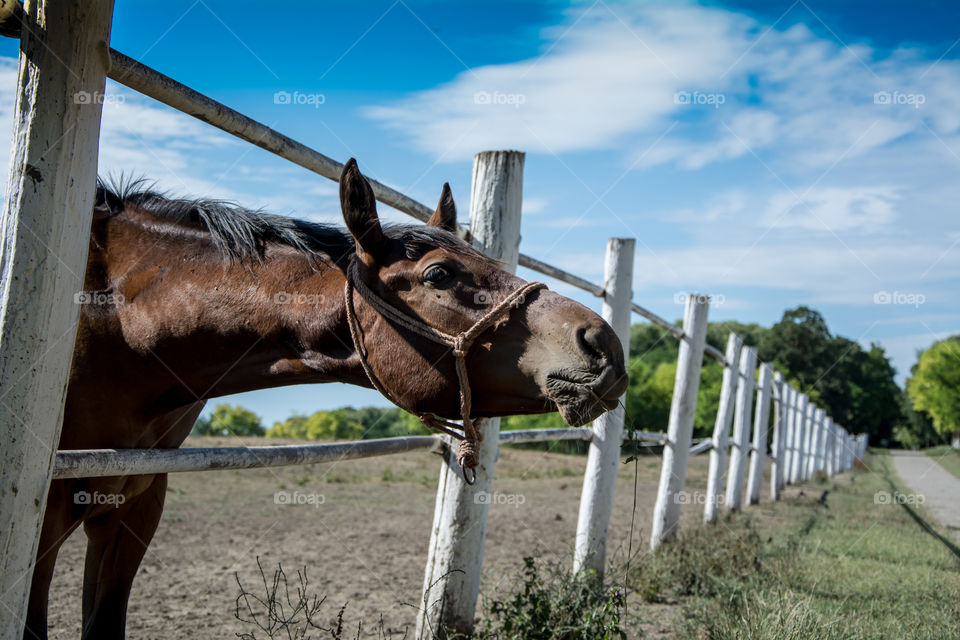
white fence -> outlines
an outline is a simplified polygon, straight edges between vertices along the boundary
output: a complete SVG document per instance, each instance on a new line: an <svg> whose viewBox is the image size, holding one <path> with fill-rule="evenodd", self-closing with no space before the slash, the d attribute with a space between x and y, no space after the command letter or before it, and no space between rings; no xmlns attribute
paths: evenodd
<svg viewBox="0 0 960 640"><path fill-rule="evenodd" d="M603 415L589 428L499 432L498 420L486 421L484 446L475 486L464 484L446 437L421 436L314 445L167 450L54 451L60 432L67 377L78 313L68 284L71 274L84 273L96 170L101 106L72 101L77 92L102 93L107 77L334 181L343 165L109 48L112 1L87 3L33 3L24 17L12 160L3 220L0 338L0 385L5 395L0 414L6 440L0 451L0 521L11 524L0 529L0 589L8 606L0 608L0 637L19 640L48 487L52 479L291 465L420 451L442 453L443 460L424 582L424 607L419 616L417 638L431 638L448 630L472 632L486 529L487 502L474 500L476 491L491 491L498 444L574 439L590 442L577 527L574 568L604 571L607 533L624 428L622 407ZM500 151L479 153L474 163L470 232L464 234L487 252L515 268L518 264L603 298L603 315L628 349L631 312L644 317L681 341L669 422L665 433L634 432L634 437L664 444L661 478L651 530L653 548L676 536L689 455L711 451L705 520L712 522L723 508L741 509L745 487L749 505L759 500L765 462L772 462L770 494L775 500L786 483L801 482L817 472L836 473L849 469L866 451L867 437L850 435L764 363L756 384L756 351L731 335L725 353L705 343L709 299L689 295L681 329L632 301L633 239L610 239L603 285L596 284L518 252L523 153ZM701 366L705 354L726 366L713 438L694 443L692 437ZM425 222L432 209L386 186L372 182L377 200ZM58 260L44 249L58 246ZM754 388L758 413L752 418Z"/></svg>

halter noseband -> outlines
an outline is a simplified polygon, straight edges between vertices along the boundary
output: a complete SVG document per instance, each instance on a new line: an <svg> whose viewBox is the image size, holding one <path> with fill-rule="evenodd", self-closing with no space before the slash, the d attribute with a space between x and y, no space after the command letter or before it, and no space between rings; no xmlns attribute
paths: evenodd
<svg viewBox="0 0 960 640"><path fill-rule="evenodd" d="M400 311L378 296L357 275L356 262L352 262L347 271L344 292L345 307L351 337L363 368L373 387L398 407L415 416L427 427L441 431L460 440L458 447L458 462L462 468L465 482L472 485L476 477L475 469L479 463L478 444L482 439L482 435L476 428L471 417L472 394L467 374L466 357L475 340L504 313L523 304L528 293L547 287L543 282L531 282L521 286L500 302L468 329L457 335L448 334ZM353 301L354 290L386 319L432 341L452 348L455 361L459 387L462 425L442 419L433 414L414 412L394 394L388 391L374 373L369 363ZM467 469L473 472L472 478L468 478Z"/></svg>

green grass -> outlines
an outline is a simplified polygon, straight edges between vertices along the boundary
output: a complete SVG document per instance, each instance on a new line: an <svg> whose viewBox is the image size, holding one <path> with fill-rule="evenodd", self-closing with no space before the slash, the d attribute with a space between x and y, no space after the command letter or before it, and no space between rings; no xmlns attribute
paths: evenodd
<svg viewBox="0 0 960 640"><path fill-rule="evenodd" d="M631 573L631 587L649 601L676 602L683 610L684 623L677 633L679 638L786 640L812 638L829 640L899 638L927 639L960 638L960 550L948 546L924 530L902 506L876 503L875 495L894 490L886 478L894 478L888 456L872 455L869 459L870 470L861 469L837 482L823 481L804 488L805 495L754 508L713 525L694 528L656 554L640 559ZM818 503L823 490L829 490L826 508ZM917 516L929 519L923 510Z"/></svg>
<svg viewBox="0 0 960 640"><path fill-rule="evenodd" d="M960 450L954 449L947 444L922 450L925 454L932 458L945 469L960 479Z"/></svg>

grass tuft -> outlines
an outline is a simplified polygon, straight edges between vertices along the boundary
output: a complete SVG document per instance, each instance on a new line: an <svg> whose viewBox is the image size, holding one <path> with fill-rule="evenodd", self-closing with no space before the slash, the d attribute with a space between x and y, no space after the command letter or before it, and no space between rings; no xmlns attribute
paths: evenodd
<svg viewBox="0 0 960 640"><path fill-rule="evenodd" d="M513 584L503 599L494 598L480 625L482 630L478 637L484 640L626 640L627 635L621 620L625 606L625 597L621 587L605 588L599 585L595 575L586 574L574 575L556 566L550 567L545 576L532 557L525 557L522 577Z"/></svg>

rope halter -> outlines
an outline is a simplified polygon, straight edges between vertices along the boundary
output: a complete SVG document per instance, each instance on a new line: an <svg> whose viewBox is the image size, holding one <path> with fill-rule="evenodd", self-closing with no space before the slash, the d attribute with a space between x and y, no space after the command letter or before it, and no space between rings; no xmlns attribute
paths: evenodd
<svg viewBox="0 0 960 640"><path fill-rule="evenodd" d="M344 298L348 324L353 344L365 373L374 388L401 409L415 416L427 427L440 431L460 440L458 447L458 462L462 469L465 482L472 485L476 478L476 468L479 463L478 443L482 440L482 435L475 426L471 417L472 395L467 373L466 358L475 340L504 314L524 303L527 294L547 286L542 282L530 282L518 288L494 307L468 329L456 335L446 333L402 312L384 300L370 289L357 274L357 266L354 260L347 269ZM392 323L442 345L451 347L455 360L460 396L460 414L463 425L442 419L433 414L414 411L386 388L374 373L369 362L354 304L354 291L366 302ZM472 471L471 477L466 473Z"/></svg>

